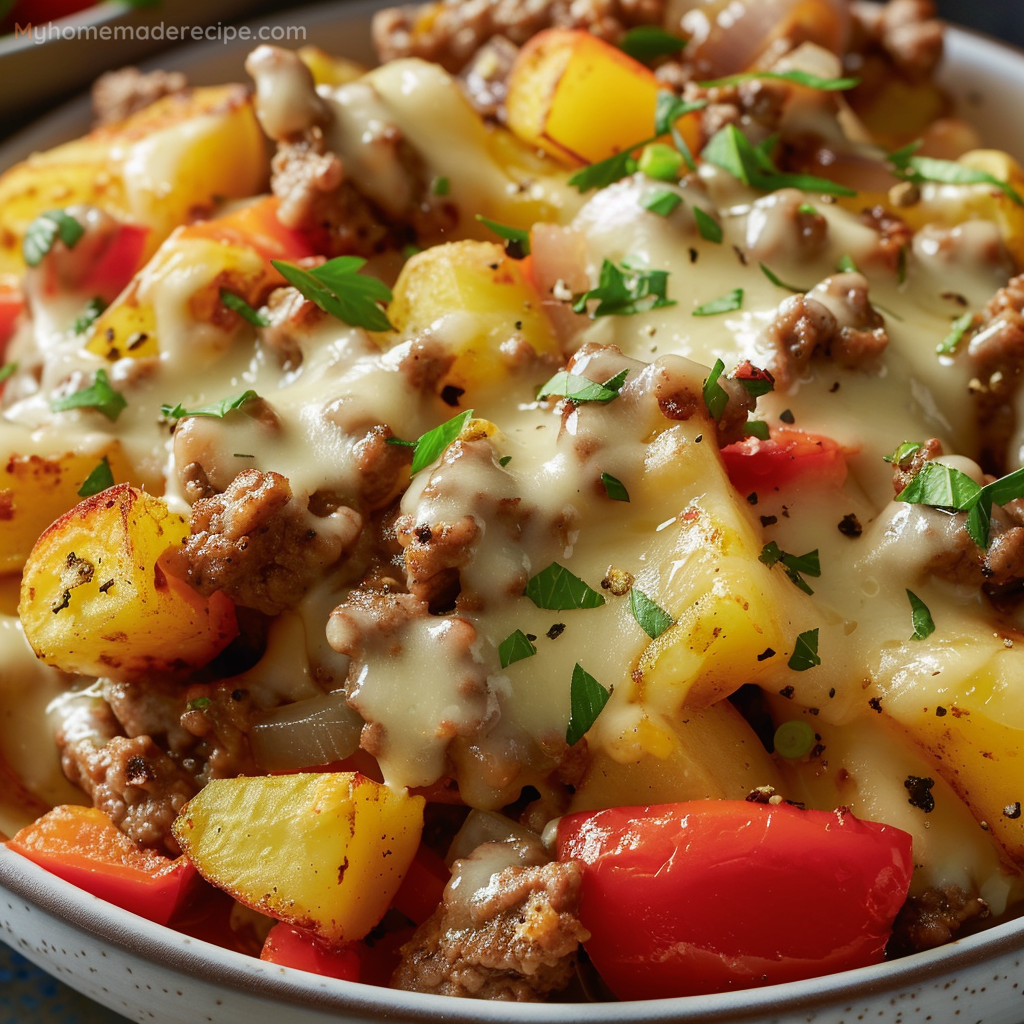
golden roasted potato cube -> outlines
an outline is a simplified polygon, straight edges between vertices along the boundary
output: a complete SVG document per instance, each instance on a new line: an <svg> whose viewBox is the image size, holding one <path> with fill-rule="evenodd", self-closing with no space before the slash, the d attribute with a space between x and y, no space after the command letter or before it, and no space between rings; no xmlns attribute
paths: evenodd
<svg viewBox="0 0 1024 1024"><path fill-rule="evenodd" d="M300 48L297 52L299 57L312 73L316 85L339 86L355 80L365 74L368 69L358 62L335 56L315 45L308 45Z"/></svg>
<svg viewBox="0 0 1024 1024"><path fill-rule="evenodd" d="M357 773L338 772L214 780L186 805L173 826L174 837L201 874L242 904L270 916L310 930L331 943L361 939L382 919L413 859L422 833L424 798L393 790Z"/></svg>
<svg viewBox="0 0 1024 1024"><path fill-rule="evenodd" d="M121 220L150 227L146 255L151 255L172 229L221 200L252 195L263 187L268 171L265 144L247 91L241 84L195 89L162 99L122 122L96 129L84 137L30 157L0 176L0 272L20 272L24 266L21 253L22 239L28 224L47 210L79 204L98 206Z"/></svg>
<svg viewBox="0 0 1024 1024"><path fill-rule="evenodd" d="M63 515L41 535L29 555L23 572L19 610L26 637L39 659L64 671L131 681L147 674L195 670L210 661L238 633L233 604L220 591L207 598L164 570L160 558L169 547L180 545L189 532L188 519L171 511L164 501L124 483L89 497Z"/></svg>
<svg viewBox="0 0 1024 1024"><path fill-rule="evenodd" d="M506 257L501 244L466 240L433 247L410 258L399 275L387 314L401 336L418 334L444 318L471 326L471 330L453 329L456 361L445 380L465 389L475 383L499 379L503 374L502 344L515 337L524 339L539 354L558 355L558 346L536 290L524 275L521 263Z"/></svg>
<svg viewBox="0 0 1024 1024"><path fill-rule="evenodd" d="M136 482L136 475L119 442L111 441L95 450L87 451L68 451L58 454L10 454L0 474L0 574L19 571L40 534L52 522L79 502L79 491L87 478L106 457L113 479L120 482Z"/></svg>
<svg viewBox="0 0 1024 1024"><path fill-rule="evenodd" d="M649 483L699 495L679 517L674 544L664 560L658 593L668 597L665 607L676 623L652 640L640 658L636 675L643 702L669 710L678 706L705 707L729 695L743 683L756 681L775 668L771 658L758 660L768 648L779 653L792 648L784 626L786 610L793 602L795 589L782 574L773 574L759 559L763 544L738 496L725 477L718 452L706 444L681 445L668 430L651 445L647 458Z"/></svg>
<svg viewBox="0 0 1024 1024"><path fill-rule="evenodd" d="M653 72L614 46L585 31L553 28L536 34L521 50L510 74L506 104L509 126L520 138L571 164L600 161L635 145L653 132L659 83ZM698 141L697 120L689 114L677 123L692 150Z"/></svg>

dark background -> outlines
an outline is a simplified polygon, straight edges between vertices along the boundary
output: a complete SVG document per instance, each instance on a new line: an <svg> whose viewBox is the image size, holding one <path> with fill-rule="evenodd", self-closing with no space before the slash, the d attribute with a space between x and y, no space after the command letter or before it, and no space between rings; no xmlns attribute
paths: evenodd
<svg viewBox="0 0 1024 1024"><path fill-rule="evenodd" d="M1024 0L936 0L940 16L949 21L973 28L1013 43L1024 48Z"/></svg>

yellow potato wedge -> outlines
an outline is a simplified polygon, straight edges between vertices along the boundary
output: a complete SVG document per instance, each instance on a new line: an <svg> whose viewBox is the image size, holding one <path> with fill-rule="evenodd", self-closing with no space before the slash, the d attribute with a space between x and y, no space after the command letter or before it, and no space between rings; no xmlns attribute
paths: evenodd
<svg viewBox="0 0 1024 1024"><path fill-rule="evenodd" d="M366 935L385 913L416 853L422 830L424 799L391 789L357 773L341 772L214 780L187 804L173 826L174 838L202 875L245 906L313 932L328 942L354 941Z"/></svg>
<svg viewBox="0 0 1024 1024"><path fill-rule="evenodd" d="M122 122L99 128L82 138L32 156L0 176L0 272L19 272L25 268L20 250L27 225L47 210L79 204L98 206L123 221L150 227L146 255L151 255L173 228L224 199L252 195L262 188L268 172L265 144L247 91L241 84L196 89L164 98Z"/></svg>
<svg viewBox="0 0 1024 1024"><path fill-rule="evenodd" d="M600 161L635 146L645 135L652 136L659 83L652 71L610 44L583 30L549 29L535 35L520 51L509 79L507 106L509 127L519 137L571 165ZM698 143L698 128L695 116L689 114L677 123L691 150Z"/></svg>
<svg viewBox="0 0 1024 1024"><path fill-rule="evenodd" d="M64 671L124 680L139 679L149 674L191 671L209 662L237 633L233 603L219 592L206 599L184 582L165 572L159 558L170 547L179 545L189 532L188 520L170 511L165 502L127 484L119 484L86 499L58 519L40 537L30 553L23 572L19 612L27 640L41 660Z"/></svg>

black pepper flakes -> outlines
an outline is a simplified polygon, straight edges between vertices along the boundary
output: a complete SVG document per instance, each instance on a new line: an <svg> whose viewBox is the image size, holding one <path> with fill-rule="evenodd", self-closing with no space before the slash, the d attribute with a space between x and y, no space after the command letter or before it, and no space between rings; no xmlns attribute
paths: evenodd
<svg viewBox="0 0 1024 1024"><path fill-rule="evenodd" d="M771 647L764 649L766 650L756 656L759 662L767 660L772 657L774 657L776 653Z"/></svg>
<svg viewBox="0 0 1024 1024"><path fill-rule="evenodd" d="M461 396L465 393L465 389L452 385L446 385L442 390L440 396L445 403L451 407L458 407Z"/></svg>
<svg viewBox="0 0 1024 1024"><path fill-rule="evenodd" d="M688 251L691 264L696 263L698 259L699 254L697 249L693 247L689 247Z"/></svg>
<svg viewBox="0 0 1024 1024"><path fill-rule="evenodd" d="M830 699L834 698L836 693L836 689L833 687L829 689L828 695Z"/></svg>
<svg viewBox="0 0 1024 1024"><path fill-rule="evenodd" d="M836 381L832 385L829 390L829 393L834 393L838 391L840 387L840 382Z"/></svg>
<svg viewBox="0 0 1024 1024"><path fill-rule="evenodd" d="M795 424L795 417L793 413L790 409L784 409L779 415L779 420L787 424Z"/></svg>
<svg viewBox="0 0 1024 1024"><path fill-rule="evenodd" d="M561 635L565 628L565 623L553 623L546 633L547 638L554 640Z"/></svg>
<svg viewBox="0 0 1024 1024"><path fill-rule="evenodd" d="M946 716L948 712L946 708L942 706L937 706L935 710L935 717L942 717Z"/></svg>
<svg viewBox="0 0 1024 1024"><path fill-rule="evenodd" d="M761 516L760 520L763 527L767 527L773 525L775 525L778 521L777 517L773 515L769 515L765 516Z"/></svg>
<svg viewBox="0 0 1024 1024"><path fill-rule="evenodd" d="M756 505L758 502L758 496L756 492L752 492L746 496L747 502L751 505Z"/></svg>
<svg viewBox="0 0 1024 1024"><path fill-rule="evenodd" d="M844 516L837 526L839 532L845 536L852 538L857 538L861 536L863 532L863 528L858 518L853 512Z"/></svg>
<svg viewBox="0 0 1024 1024"><path fill-rule="evenodd" d="M936 805L931 790L935 784L933 778L910 775L902 782L909 794L908 801L911 805L920 809L925 813L931 812Z"/></svg>
<svg viewBox="0 0 1024 1024"><path fill-rule="evenodd" d="M1022 805L1020 801L1015 801L1014 803L1006 805L1003 810L1004 817L1015 820L1020 818L1022 813Z"/></svg>
<svg viewBox="0 0 1024 1024"><path fill-rule="evenodd" d="M786 699L792 699L795 693L795 687L792 685L788 685L779 690L779 694Z"/></svg>
<svg viewBox="0 0 1024 1024"><path fill-rule="evenodd" d="M873 697L868 701L868 705L876 712L881 713L882 711L881 702L881 698L877 697Z"/></svg>

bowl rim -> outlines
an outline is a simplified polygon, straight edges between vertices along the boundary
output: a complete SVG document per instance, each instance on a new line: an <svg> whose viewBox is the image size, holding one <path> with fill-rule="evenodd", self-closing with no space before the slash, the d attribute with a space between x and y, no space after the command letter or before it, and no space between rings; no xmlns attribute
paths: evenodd
<svg viewBox="0 0 1024 1024"><path fill-rule="evenodd" d="M401 991L313 975L295 969L273 965L162 926L121 909L57 877L0 843L0 889L57 918L76 933L98 939L130 956L211 984L290 1006L360 1014L365 1021L399 1021L410 1024L471 1024L520 1020L527 1024L567 1024L567 1016L585 1005L588 1020L599 1022L738 1024L763 1020L766 1011L781 1017L839 1006L853 1007L869 998L896 996L907 990L1004 956L1024 953L1024 914L936 948L874 966L779 985L706 995L604 1003L519 1003L513 1014L508 1004ZM31 152L77 135L89 121L90 102L87 94L67 102L0 143L0 170L28 156ZM965 59L969 63L1024 59L1024 50L974 30L948 24L944 82ZM259 25L302 19L309 28L365 19L389 0L338 0L289 9L260 18ZM210 41L172 48L139 64L141 69L195 70L249 48L253 43Z"/></svg>

